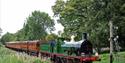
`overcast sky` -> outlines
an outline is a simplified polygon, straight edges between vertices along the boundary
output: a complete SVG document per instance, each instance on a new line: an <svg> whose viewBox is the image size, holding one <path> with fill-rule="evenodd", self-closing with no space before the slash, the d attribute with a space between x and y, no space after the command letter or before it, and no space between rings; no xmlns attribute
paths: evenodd
<svg viewBox="0 0 125 63"><path fill-rule="evenodd" d="M49 14L51 16L53 16L53 13L51 9L51 6L54 5L56 0L1 0L0 3L0 27L2 28L3 32L3 34L7 32L14 33L18 31L16 30L20 30L23 26L24 22L26 19L31 13L32 12L35 10L40 10L41 12L45 12ZM58 30L62 30L63 27L59 24L56 24L56 27L57 31L54 31L57 33Z"/></svg>

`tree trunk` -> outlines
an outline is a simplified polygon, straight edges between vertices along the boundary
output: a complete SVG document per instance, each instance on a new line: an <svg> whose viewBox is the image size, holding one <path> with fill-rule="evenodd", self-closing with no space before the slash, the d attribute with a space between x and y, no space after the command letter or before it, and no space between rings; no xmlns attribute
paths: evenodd
<svg viewBox="0 0 125 63"><path fill-rule="evenodd" d="M110 31L110 63L113 63L113 24L112 20L109 21Z"/></svg>

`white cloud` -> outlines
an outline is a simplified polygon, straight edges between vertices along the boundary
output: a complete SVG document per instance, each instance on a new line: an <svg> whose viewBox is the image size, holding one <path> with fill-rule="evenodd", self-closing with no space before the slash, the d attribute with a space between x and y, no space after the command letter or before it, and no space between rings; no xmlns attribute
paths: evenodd
<svg viewBox="0 0 125 63"><path fill-rule="evenodd" d="M3 30L4 33L8 31L8 32L15 33L15 32L23 27L23 24L26 19L29 15L29 13L30 15L32 11L37 10L38 10L49 13L50 16L54 15L53 14L51 8L52 4L53 6L56 0L1 0L1 21L0 19L1 23L0 25ZM55 26L59 27L60 26L61 28L61 25L58 24Z"/></svg>

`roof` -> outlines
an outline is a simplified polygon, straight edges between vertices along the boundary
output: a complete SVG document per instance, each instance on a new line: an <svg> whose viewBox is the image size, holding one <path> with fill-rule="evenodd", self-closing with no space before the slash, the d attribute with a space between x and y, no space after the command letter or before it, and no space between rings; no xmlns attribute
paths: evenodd
<svg viewBox="0 0 125 63"><path fill-rule="evenodd" d="M39 42L39 40L35 40L31 41L17 41L5 42L8 43L21 43L32 42Z"/></svg>

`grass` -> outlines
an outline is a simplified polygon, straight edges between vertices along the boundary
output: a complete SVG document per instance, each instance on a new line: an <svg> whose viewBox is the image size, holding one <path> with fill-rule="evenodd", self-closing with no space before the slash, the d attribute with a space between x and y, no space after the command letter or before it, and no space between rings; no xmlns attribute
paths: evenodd
<svg viewBox="0 0 125 63"><path fill-rule="evenodd" d="M0 47L0 63L18 63L16 62L21 63L23 62L17 58L16 55L12 54L15 52L12 52L9 50L3 47Z"/></svg>
<svg viewBox="0 0 125 63"><path fill-rule="evenodd" d="M113 63L125 63L125 52L119 52L118 54L114 54L114 59ZM110 63L109 60L109 54L101 54L100 57L101 57L101 61L96 61L92 63Z"/></svg>
<svg viewBox="0 0 125 63"><path fill-rule="evenodd" d="M40 58L29 56L25 54L26 55L19 53L18 53L14 51L8 49L4 47L0 46L0 63L50 63L50 61L42 60Z"/></svg>

